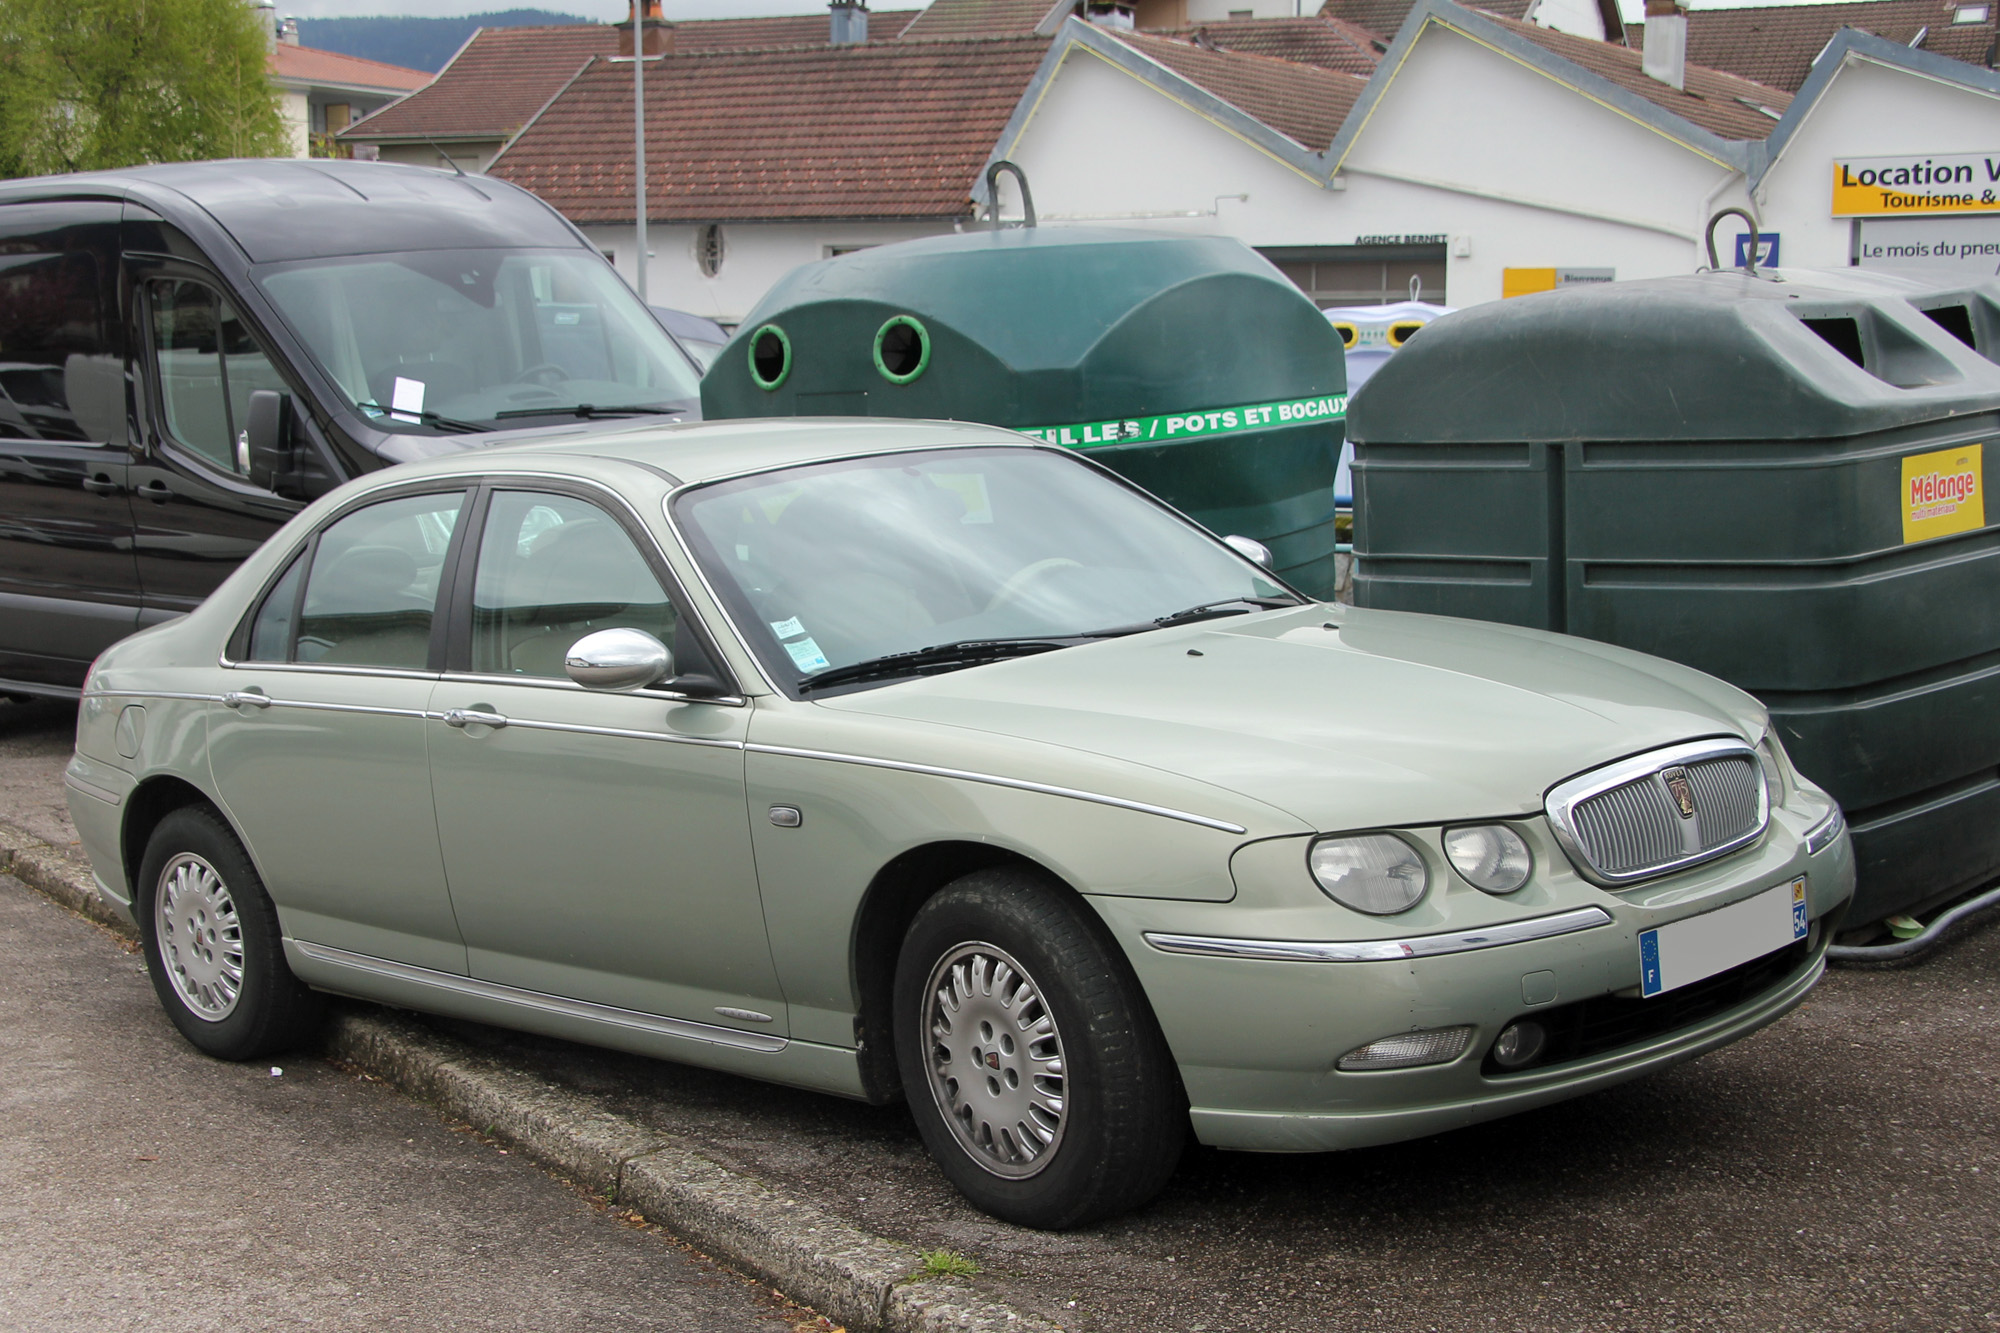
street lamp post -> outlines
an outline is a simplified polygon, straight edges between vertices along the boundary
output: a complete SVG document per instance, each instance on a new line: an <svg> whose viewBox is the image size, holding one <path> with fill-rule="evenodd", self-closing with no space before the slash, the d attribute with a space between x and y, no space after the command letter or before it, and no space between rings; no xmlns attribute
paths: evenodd
<svg viewBox="0 0 2000 1333"><path fill-rule="evenodd" d="M632 0L632 49L634 68L635 209L637 254L636 259L636 291L642 303L647 303L647 195L644 92L643 74L645 59L643 0Z"/></svg>

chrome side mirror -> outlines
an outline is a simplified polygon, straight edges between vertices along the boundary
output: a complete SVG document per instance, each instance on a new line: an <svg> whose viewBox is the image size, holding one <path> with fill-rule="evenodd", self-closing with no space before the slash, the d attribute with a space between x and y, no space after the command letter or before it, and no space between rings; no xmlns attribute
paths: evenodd
<svg viewBox="0 0 2000 1333"><path fill-rule="evenodd" d="M1241 555L1249 559L1258 565L1267 569L1271 568L1273 557L1267 546L1253 539L1239 535L1229 535L1222 538L1223 542Z"/></svg>
<svg viewBox="0 0 2000 1333"><path fill-rule="evenodd" d="M588 689L625 693L653 685L673 674L672 652L654 636L632 628L612 628L590 633L572 645L565 657L565 670L572 680Z"/></svg>

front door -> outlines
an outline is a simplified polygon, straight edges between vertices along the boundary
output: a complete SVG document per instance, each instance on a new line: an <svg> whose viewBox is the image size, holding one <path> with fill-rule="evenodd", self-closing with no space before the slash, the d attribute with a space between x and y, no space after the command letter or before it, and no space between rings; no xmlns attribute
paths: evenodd
<svg viewBox="0 0 2000 1333"><path fill-rule="evenodd" d="M98 201L0 205L0 683L74 692L95 655L136 628L139 597L128 486L126 398L117 280L118 203Z"/></svg>
<svg viewBox="0 0 2000 1333"><path fill-rule="evenodd" d="M302 506L250 483L246 433L249 395L260 388L294 393L258 335L213 277L183 262L137 258L127 260L139 314L137 361L142 367L144 426L131 477L138 567L147 624L192 609Z"/></svg>
<svg viewBox="0 0 2000 1333"><path fill-rule="evenodd" d="M217 789L237 828L251 832L251 849L289 938L462 975L466 954L451 910L430 799L424 711L442 660L442 636L433 634L436 605L467 491L457 489L378 500L339 517L313 537L271 584L232 649L224 702L212 705L207 749Z"/></svg>
<svg viewBox="0 0 2000 1333"><path fill-rule="evenodd" d="M432 694L430 755L434 797L451 894L475 976L514 987L705 1024L783 1035L786 1017L768 945L748 835L743 742L748 709L648 693L612 694L583 690L563 672L569 645L596 629L641 628L675 649L681 671L704 669L641 530L582 494L496 488L491 496L470 578L461 577L452 669Z"/></svg>

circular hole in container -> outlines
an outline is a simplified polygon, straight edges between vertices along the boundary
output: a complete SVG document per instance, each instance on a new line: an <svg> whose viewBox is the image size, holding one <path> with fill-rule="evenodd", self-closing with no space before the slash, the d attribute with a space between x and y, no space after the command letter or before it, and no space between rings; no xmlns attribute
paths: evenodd
<svg viewBox="0 0 2000 1333"><path fill-rule="evenodd" d="M878 331L874 344L874 361L883 376L893 383L906 384L918 378L927 367L932 348L926 329L914 316L898 315L887 320Z"/></svg>
<svg viewBox="0 0 2000 1333"><path fill-rule="evenodd" d="M751 378L764 391L775 391L787 378L791 368L792 356L789 340L783 330L773 323L758 328L749 341L748 356Z"/></svg>

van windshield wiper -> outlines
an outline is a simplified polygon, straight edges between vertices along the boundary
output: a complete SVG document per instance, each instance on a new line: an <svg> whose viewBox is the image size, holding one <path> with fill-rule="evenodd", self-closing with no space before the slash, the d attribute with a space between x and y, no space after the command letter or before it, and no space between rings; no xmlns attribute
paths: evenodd
<svg viewBox="0 0 2000 1333"><path fill-rule="evenodd" d="M461 433L484 433L491 427L451 418L427 410L389 407L373 401L364 401L356 404L360 408L397 418L412 420L447 431Z"/></svg>
<svg viewBox="0 0 2000 1333"><path fill-rule="evenodd" d="M1209 619L1250 613L1256 611L1303 605L1301 600L1288 596L1238 596L1201 604L1143 622L1093 631L1081 637L1093 638L1108 638L1198 622Z"/></svg>
<svg viewBox="0 0 2000 1333"><path fill-rule="evenodd" d="M585 403L571 405L510 409L493 414L494 420L539 416L572 416L582 419L645 415L672 414L687 411L686 407L667 404L601 406Z"/></svg>
<svg viewBox="0 0 2000 1333"><path fill-rule="evenodd" d="M801 694L844 684L906 676L934 674L1006 659L1037 654L1072 646L1075 640L1044 638L983 639L945 644L883 656L820 671L799 681Z"/></svg>

